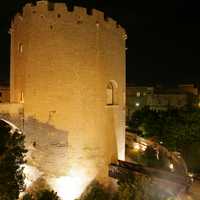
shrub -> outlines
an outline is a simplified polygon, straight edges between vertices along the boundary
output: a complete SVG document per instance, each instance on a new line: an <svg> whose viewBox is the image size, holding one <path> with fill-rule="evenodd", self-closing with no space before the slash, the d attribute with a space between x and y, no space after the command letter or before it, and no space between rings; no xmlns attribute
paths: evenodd
<svg viewBox="0 0 200 200"><path fill-rule="evenodd" d="M108 192L108 191L104 186L99 183L95 181L96 182L94 182L87 188L85 192L78 200L108 200L112 197L110 197L110 192Z"/></svg>
<svg viewBox="0 0 200 200"><path fill-rule="evenodd" d="M36 196L37 196L37 200L60 200L60 198L58 197L56 192L45 189L46 190L39 191Z"/></svg>

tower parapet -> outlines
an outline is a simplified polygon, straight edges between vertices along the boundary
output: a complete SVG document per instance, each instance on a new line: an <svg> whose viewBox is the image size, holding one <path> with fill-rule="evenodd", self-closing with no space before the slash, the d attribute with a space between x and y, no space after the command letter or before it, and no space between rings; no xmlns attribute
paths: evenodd
<svg viewBox="0 0 200 200"><path fill-rule="evenodd" d="M86 8L74 6L72 8L65 3L57 3L45 1L38 1L34 4L30 3L26 4L22 11L18 13L17 14L14 20L18 20L18 17L21 21L24 19L31 13L34 14L39 17L39 16L48 22L48 16L50 15L56 19L56 18L60 18L60 21L70 19L70 20L74 20L74 23L81 24L85 25L83 24L90 22L94 24L92 25L97 25L105 27L110 29L110 30L118 32L124 35L126 34L125 29L116 21L111 18L106 16L103 12L93 9L90 10Z"/></svg>

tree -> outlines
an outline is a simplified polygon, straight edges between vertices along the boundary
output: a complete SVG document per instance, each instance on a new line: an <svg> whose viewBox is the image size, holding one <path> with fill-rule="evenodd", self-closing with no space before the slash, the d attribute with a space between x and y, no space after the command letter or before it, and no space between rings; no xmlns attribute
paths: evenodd
<svg viewBox="0 0 200 200"><path fill-rule="evenodd" d="M56 192L45 189L46 190L42 190L38 192L36 196L37 196L36 199L39 200L60 200L60 198L58 197Z"/></svg>
<svg viewBox="0 0 200 200"><path fill-rule="evenodd" d="M24 183L24 179L25 177L23 173L23 169L22 165L25 163L25 159L24 159L26 151L24 144L24 135L19 130L12 127L4 121L0 119L0 138L1 136L0 145L0 196L2 200L14 200L18 199L19 193L25 189Z"/></svg>
<svg viewBox="0 0 200 200"><path fill-rule="evenodd" d="M111 200L111 196L107 189L108 188L106 188L98 182L97 181L93 181L95 182L92 182L90 186L87 188L85 192L78 200L109 200L109 199Z"/></svg>
<svg viewBox="0 0 200 200"><path fill-rule="evenodd" d="M27 193L23 196L22 200L34 200L31 194Z"/></svg>
<svg viewBox="0 0 200 200"><path fill-rule="evenodd" d="M41 190L29 193L27 193L23 196L23 200L60 200L60 199L57 194L57 193L52 190L47 189L43 189Z"/></svg>
<svg viewBox="0 0 200 200"><path fill-rule="evenodd" d="M155 140L159 143L161 143L165 146L172 151L177 151L181 153L183 157L186 161L190 169L195 170L200 170L200 168L196 166L192 166L195 162L199 167L200 159L196 162L200 156L200 152L195 156L195 160L191 160L191 151L198 153L197 152L197 146L200 145L200 108L191 107L187 106L180 109L169 109L165 111L160 111L150 110L149 108L145 108L134 113L129 124L130 128L134 130L140 130L143 137L150 138Z"/></svg>
<svg viewBox="0 0 200 200"><path fill-rule="evenodd" d="M128 174L124 173L123 176L119 177L118 182L119 187L118 190L118 200L165 200L172 197L172 194L169 194L169 192L165 191L165 188L161 188L148 176L140 174L134 174L131 172L126 173Z"/></svg>

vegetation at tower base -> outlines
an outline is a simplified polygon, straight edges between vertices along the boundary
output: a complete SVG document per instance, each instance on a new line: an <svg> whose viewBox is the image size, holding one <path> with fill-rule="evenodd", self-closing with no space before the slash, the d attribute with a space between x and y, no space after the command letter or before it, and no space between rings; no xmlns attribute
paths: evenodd
<svg viewBox="0 0 200 200"><path fill-rule="evenodd" d="M23 196L22 199L23 200L61 200L56 191L52 190L48 183L47 182L43 177L41 177L37 179L26 192Z"/></svg>
<svg viewBox="0 0 200 200"><path fill-rule="evenodd" d="M200 142L200 109L195 107L191 107L187 106L180 109L169 109L165 111L160 111L150 110L147 106L141 110L136 111L133 115L129 123L129 127L140 135L144 137L152 139L159 143L161 143L171 151L177 151L181 153L187 164L189 169L194 172L200 172L200 152L199 148ZM190 155L192 151L192 156Z"/></svg>
<svg viewBox="0 0 200 200"><path fill-rule="evenodd" d="M14 200L18 199L19 193L25 189L24 180L25 177L23 173L23 169L22 165L25 163L25 159L24 159L26 151L24 144L24 140L25 136L17 129L13 129L7 124L3 121L1 119L0 124L0 177L0 199L3 200Z"/></svg>
<svg viewBox="0 0 200 200"><path fill-rule="evenodd" d="M38 191L35 195L29 194L31 193L27 193L23 196L23 200L60 200L60 198L58 197L56 192L46 189Z"/></svg>
<svg viewBox="0 0 200 200"><path fill-rule="evenodd" d="M121 175L123 176L118 177L118 181L117 183L118 185L117 190L112 190L111 188L107 188L99 183L98 182L94 182L87 188L85 192L78 200L166 200L170 199L171 200L175 200L175 196L164 189L159 187L149 176L144 175L137 173L128 172Z"/></svg>
<svg viewBox="0 0 200 200"><path fill-rule="evenodd" d="M78 200L113 200L112 195L111 197L111 192L106 188L102 185L96 181L95 181L91 183L86 190Z"/></svg>

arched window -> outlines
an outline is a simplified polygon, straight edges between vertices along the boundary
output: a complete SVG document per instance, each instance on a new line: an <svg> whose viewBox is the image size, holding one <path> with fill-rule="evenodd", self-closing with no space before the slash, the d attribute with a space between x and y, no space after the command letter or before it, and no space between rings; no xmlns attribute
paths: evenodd
<svg viewBox="0 0 200 200"><path fill-rule="evenodd" d="M114 103L114 89L112 83L110 82L107 86L106 92L107 94L107 105L113 105Z"/></svg>
<svg viewBox="0 0 200 200"><path fill-rule="evenodd" d="M116 97L117 83L115 81L111 81L107 84L106 93L106 104L109 105L115 105L116 103Z"/></svg>

